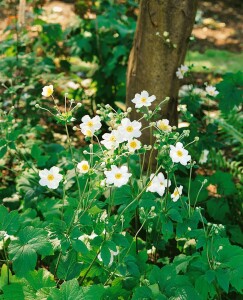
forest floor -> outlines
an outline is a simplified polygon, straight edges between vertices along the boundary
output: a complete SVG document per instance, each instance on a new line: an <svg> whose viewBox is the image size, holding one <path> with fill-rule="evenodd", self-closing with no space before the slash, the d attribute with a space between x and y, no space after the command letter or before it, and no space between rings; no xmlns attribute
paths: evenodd
<svg viewBox="0 0 243 300"><path fill-rule="evenodd" d="M195 42L190 45L190 50L203 52L209 49L226 50L235 53L240 53L243 49L243 1L239 0L223 0L215 2L214 0L208 0L206 1L199 1L199 6L196 19L196 23L192 33L195 38ZM76 15L74 11L74 4L63 1L46 1L43 7L44 11L44 17L48 22L59 23L64 27L66 27L75 21ZM8 10L1 9L0 14L0 39L4 36L3 31L9 24L14 16L15 8L12 11L8 9Z"/></svg>

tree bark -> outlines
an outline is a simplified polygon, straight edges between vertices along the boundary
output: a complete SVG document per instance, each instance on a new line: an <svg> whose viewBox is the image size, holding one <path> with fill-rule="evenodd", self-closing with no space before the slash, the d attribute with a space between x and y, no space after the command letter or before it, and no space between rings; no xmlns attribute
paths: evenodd
<svg viewBox="0 0 243 300"><path fill-rule="evenodd" d="M179 85L179 81L176 76L176 70L184 61L187 47L193 26L195 18L198 0L140 0L140 10L134 40L133 47L130 53L127 72L127 92L126 103L127 107L134 107L131 101L135 95L145 89L151 95L155 95L157 100L152 103L151 109L153 109L166 97L170 97L169 101L163 104L161 112L161 118L166 118L170 120L170 124L177 125L178 121L177 109ZM149 144L150 136L150 131L144 131L142 138L143 143ZM131 119L139 119L141 116L133 109L131 115ZM164 38L164 32L168 32L169 36ZM168 38L170 42L166 41Z"/></svg>

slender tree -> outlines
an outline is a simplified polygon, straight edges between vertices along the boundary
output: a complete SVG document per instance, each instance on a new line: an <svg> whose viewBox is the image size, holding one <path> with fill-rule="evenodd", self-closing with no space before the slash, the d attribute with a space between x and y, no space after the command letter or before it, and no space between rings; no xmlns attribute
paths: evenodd
<svg viewBox="0 0 243 300"><path fill-rule="evenodd" d="M127 98L126 102L127 106L132 106L131 99L133 99L135 94L139 93L143 90L147 90L150 94L154 94L157 98L153 105L152 109L166 97L170 97L170 100L163 105L160 117L169 119L172 125L177 125L178 121L177 110L177 102L179 86L179 81L176 76L176 70L184 61L187 47L193 26L195 18L198 0L140 0L140 10L134 40L133 47L130 54L127 73ZM149 130L143 134L142 139L143 143L149 143ZM134 109L131 117L136 120L140 117Z"/></svg>

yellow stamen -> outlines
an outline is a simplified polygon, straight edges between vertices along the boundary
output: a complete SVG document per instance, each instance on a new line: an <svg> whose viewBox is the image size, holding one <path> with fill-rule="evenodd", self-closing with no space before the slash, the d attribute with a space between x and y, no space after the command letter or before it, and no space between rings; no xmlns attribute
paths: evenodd
<svg viewBox="0 0 243 300"><path fill-rule="evenodd" d="M178 156L181 157L183 156L183 152L180 150L178 150L177 153Z"/></svg>
<svg viewBox="0 0 243 300"><path fill-rule="evenodd" d="M148 98L142 97L141 100L142 103L146 103L147 99Z"/></svg>
<svg viewBox="0 0 243 300"><path fill-rule="evenodd" d="M121 179L122 178L122 174L120 173L116 173L115 176L116 179Z"/></svg>
<svg viewBox="0 0 243 300"><path fill-rule="evenodd" d="M82 168L83 171L87 171L89 168L90 167L86 164L84 164L83 163Z"/></svg>
<svg viewBox="0 0 243 300"><path fill-rule="evenodd" d="M127 126L126 130L128 131L126 132L133 132L134 128L131 126Z"/></svg>
<svg viewBox="0 0 243 300"><path fill-rule="evenodd" d="M50 173L47 177L48 180L50 181L54 180L54 176L51 174Z"/></svg>
<svg viewBox="0 0 243 300"><path fill-rule="evenodd" d="M168 130L169 127L167 127L169 126L163 123L164 122L159 122L158 124L158 128L163 131Z"/></svg>
<svg viewBox="0 0 243 300"><path fill-rule="evenodd" d="M116 137L115 136L111 136L110 139L111 142L115 142L116 141Z"/></svg>
<svg viewBox="0 0 243 300"><path fill-rule="evenodd" d="M92 121L88 121L90 122L87 122L87 126L89 127L93 127L93 125L94 125Z"/></svg>
<svg viewBox="0 0 243 300"><path fill-rule="evenodd" d="M132 148L136 148L137 146L137 145L136 141L131 141L130 144L131 149Z"/></svg>

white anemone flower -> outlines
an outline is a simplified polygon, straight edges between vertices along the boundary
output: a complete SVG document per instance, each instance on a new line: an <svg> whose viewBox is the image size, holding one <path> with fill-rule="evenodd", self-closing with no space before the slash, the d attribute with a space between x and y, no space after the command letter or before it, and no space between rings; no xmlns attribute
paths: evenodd
<svg viewBox="0 0 243 300"><path fill-rule="evenodd" d="M81 161L81 162L77 164L77 168L80 173L83 174L87 173L89 170L90 169L89 162L85 160Z"/></svg>
<svg viewBox="0 0 243 300"><path fill-rule="evenodd" d="M112 149L116 149L123 140L123 139L120 134L118 130L112 130L111 133L106 133L102 136L103 140L101 142L106 148L110 150Z"/></svg>
<svg viewBox="0 0 243 300"><path fill-rule="evenodd" d="M39 179L39 184L42 186L46 186L51 189L57 189L61 180L63 179L63 177L60 173L59 175L59 168L54 166L49 170L46 169L39 171L40 181Z"/></svg>
<svg viewBox="0 0 243 300"><path fill-rule="evenodd" d="M90 235L84 234L77 239L81 241L86 245L86 246L90 251L91 249L90 240L92 240L96 237L98 236L96 235L93 231Z"/></svg>
<svg viewBox="0 0 243 300"><path fill-rule="evenodd" d="M182 143L177 141L176 146L174 146L170 145L170 156L173 162L176 163L181 163L183 165L187 165L188 161L190 161L192 156L188 155L188 151L185 149L184 148Z"/></svg>
<svg viewBox="0 0 243 300"><path fill-rule="evenodd" d="M135 98L131 100L135 105L135 108L140 108L145 106L146 107L151 106L151 103L156 100L156 99L155 95L149 96L148 92L146 91L142 91L141 94L135 94Z"/></svg>
<svg viewBox="0 0 243 300"><path fill-rule="evenodd" d="M118 129L117 129L123 138L124 141L128 141L134 138L137 138L141 136L141 132L140 130L142 126L142 123L135 120L136 121L131 121L131 120L127 118L125 118L121 120L121 125L118 126Z"/></svg>
<svg viewBox="0 0 243 300"><path fill-rule="evenodd" d="M202 163L206 163L208 158L209 150L205 149L204 149L201 154L199 161L199 163L204 164Z"/></svg>
<svg viewBox="0 0 243 300"><path fill-rule="evenodd" d="M176 187L172 195L171 196L173 202L175 202L179 199L182 194L183 185L182 187L181 185L178 187Z"/></svg>
<svg viewBox="0 0 243 300"><path fill-rule="evenodd" d="M188 66L184 65L181 65L178 69L176 73L176 75L179 79L183 79L185 74L189 69Z"/></svg>
<svg viewBox="0 0 243 300"><path fill-rule="evenodd" d="M114 250L109 249L111 255L109 264L107 265L110 267L114 261L114 256L117 256L119 254L119 250L117 246L116 249L117 247L117 251L112 251ZM101 262L102 261L101 254L102 253L99 253L98 258Z"/></svg>
<svg viewBox="0 0 243 300"><path fill-rule="evenodd" d="M53 94L54 88L53 90L53 85L48 85L50 86L45 86L43 87L42 96L47 97L51 96Z"/></svg>
<svg viewBox="0 0 243 300"><path fill-rule="evenodd" d="M161 120L160 120L156 122L156 126L162 131L167 132L171 132L172 128L169 124L169 120L167 119L163 119Z"/></svg>
<svg viewBox="0 0 243 300"><path fill-rule="evenodd" d="M128 141L127 146L130 153L134 153L135 151L140 149L141 147L141 143L140 141L136 139L131 139L133 140Z"/></svg>
<svg viewBox="0 0 243 300"><path fill-rule="evenodd" d="M216 87L212 86L207 86L206 89L206 93L211 96L214 97L216 97L219 93L216 89Z"/></svg>
<svg viewBox="0 0 243 300"><path fill-rule="evenodd" d="M165 189L171 185L171 181L167 179L165 179L164 175L160 171L155 177L155 174L151 174L150 178L150 182L148 187L146 191L155 192L159 194L162 197L165 191Z"/></svg>
<svg viewBox="0 0 243 300"><path fill-rule="evenodd" d="M128 168L129 167L125 166L118 167L114 165L111 165L111 170L109 171L105 171L104 173L106 177L106 184L112 184L117 187L120 187L128 183L129 179L132 175L131 173L128 173Z"/></svg>
<svg viewBox="0 0 243 300"><path fill-rule="evenodd" d="M86 115L81 119L82 123L80 125L81 131L84 135L89 137L94 135L94 133L100 129L102 125L101 122L101 120L99 116L96 116L92 118L89 117L91 116Z"/></svg>

